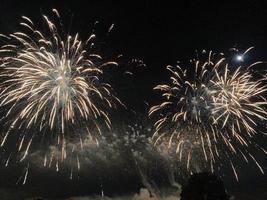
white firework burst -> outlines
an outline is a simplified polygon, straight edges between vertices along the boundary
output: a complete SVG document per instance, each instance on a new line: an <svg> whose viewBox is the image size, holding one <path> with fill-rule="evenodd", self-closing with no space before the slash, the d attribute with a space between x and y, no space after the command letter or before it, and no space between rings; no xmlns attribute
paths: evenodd
<svg viewBox="0 0 267 200"><path fill-rule="evenodd" d="M207 59L203 61L199 60L193 60L194 69L183 70L180 66L173 67L169 66L167 68L171 73L170 84L166 85L158 85L153 89L162 91L162 96L164 100L161 104L151 107L149 115L158 114L159 118L155 124L155 131L154 136L156 144L165 142L170 149L175 145L175 150L180 161L185 160L187 168L190 169L190 162L193 156L199 159L201 151L205 161L209 163L213 172L216 161L226 157L232 159L233 155L241 155L247 162L247 157L251 154L247 151L249 144L254 146L252 136L258 132L259 126L265 122L267 117L266 106L266 101L263 95L266 91L266 87L261 80L263 79L255 80L251 72L242 68L231 69L222 54L216 55L210 52ZM262 169L253 158L262 172Z"/></svg>
<svg viewBox="0 0 267 200"><path fill-rule="evenodd" d="M46 16L42 15L47 28L43 31L38 30L30 18L23 16L21 24L26 30L22 32L15 32L7 36L1 34L7 41L6 45L1 46L0 50L2 62L1 67L1 83L0 104L4 112L3 122L8 126L8 130L2 140L1 145L2 147L5 143L11 130L17 129L22 130L23 133L19 140L18 150L21 150L22 146L27 146L23 158L27 155L28 150L31 145L33 136L28 139L28 144L24 145L27 135L36 135L42 131L51 132L58 135L58 142L62 147L62 152L64 152L66 133L73 134L75 128L83 128L90 134L97 132L101 133L100 123L104 122L109 129L111 126L111 121L109 115L109 110L115 107L116 103L120 102L118 98L114 96L112 87L107 83L103 82L102 78L104 67L118 64L113 61L106 61L91 48L96 34L91 34L88 40L84 41L80 39L78 33L73 36L63 34L57 30L57 25ZM54 14L59 18L59 14L57 10L53 9ZM38 127L38 131L27 131L27 130Z"/></svg>

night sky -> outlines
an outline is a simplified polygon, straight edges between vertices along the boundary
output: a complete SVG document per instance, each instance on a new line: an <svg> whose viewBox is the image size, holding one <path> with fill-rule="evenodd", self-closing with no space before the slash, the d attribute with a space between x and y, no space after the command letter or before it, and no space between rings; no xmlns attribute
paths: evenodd
<svg viewBox="0 0 267 200"><path fill-rule="evenodd" d="M156 84L165 82L169 76L164 67L170 64L174 66L177 61L186 63L194 56L195 50L213 50L219 52L227 52L232 46L243 50L255 45L255 48L250 55L257 60L267 60L267 1L205 1L198 0L192 1L149 1L111 1L74 0L70 1L62 0L45 0L41 1L33 0L0 0L0 33L8 34L19 29L20 16L24 15L29 17L38 25L42 14L50 15L52 8L56 8L61 15L66 32L73 33L79 32L82 38L86 39L94 28L104 44L106 55L113 58L122 53L123 57L120 62L122 68L135 73L130 77L123 77L121 81L116 79L120 76L113 71L114 75L110 79L115 85L115 90L122 101L130 108L142 116L146 114L150 105L154 105L158 100L158 95L151 90ZM100 193L101 189L100 183L104 185L108 194L118 194L138 191L141 185L138 179L134 175L127 177L120 171L114 179L96 176L91 173L84 173L84 177L73 181L69 180L68 176L51 171L38 169L31 172L28 186L16 186L15 179L20 170L15 167L11 169L1 168L0 173L0 187L8 191L21 191L22 193L36 191L44 195L59 196L63 194L67 196L85 194L95 194ZM239 184L230 176L224 179L227 189L236 194L242 194L245 190L248 195L257 195L266 191L267 185L266 175L262 175L253 164L245 165L240 171L240 180ZM134 59L141 60L146 66L136 66L130 62ZM259 158L265 165L265 172L267 167L266 157ZM108 35L107 32L111 24L115 24L113 29ZM97 20L98 24L94 26Z"/></svg>

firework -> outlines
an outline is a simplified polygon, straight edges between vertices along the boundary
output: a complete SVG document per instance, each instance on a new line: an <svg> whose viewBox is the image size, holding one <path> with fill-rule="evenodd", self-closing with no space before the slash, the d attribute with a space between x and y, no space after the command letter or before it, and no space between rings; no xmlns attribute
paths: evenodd
<svg viewBox="0 0 267 200"><path fill-rule="evenodd" d="M8 129L2 139L1 146L5 144L11 132L15 130L20 130L18 146L18 151L23 151L25 152L21 160L27 155L35 135L44 135L48 133L56 136L58 143L62 148L62 158L65 158L66 134L70 134L72 138L76 128L87 131L90 135L96 132L101 133L100 123L104 122L109 129L111 127L111 123L108 110L115 107L118 100L113 94L112 86L102 81L103 70L105 66L116 65L118 63L111 61L106 61L98 54L93 49L95 34L91 34L87 41L82 41L77 33L73 36L64 34L57 30L57 24L46 16L42 15L47 28L43 32L37 29L32 20L27 17L23 16L21 24L26 31L20 32L15 32L7 36L1 35L7 40L7 44L2 46L0 50L2 59L1 70L1 83L0 104L5 113L2 122ZM57 10L53 9L56 19L61 23L59 14Z"/></svg>
<svg viewBox="0 0 267 200"><path fill-rule="evenodd" d="M153 89L161 91L164 101L160 104L150 108L149 115L153 115L158 114L158 119L155 123L155 132L153 136L156 146L159 142L167 145L169 149L175 147L175 151L180 161L184 161L188 170L190 169L190 163L192 159L198 160L201 158L210 164L211 170L214 171L214 164L223 158L227 158L230 162L236 175L235 169L231 160L233 156L241 155L246 162L251 155L248 151L249 146L253 146L253 136L259 132L258 130L260 126L266 119L267 114L265 110L266 101L263 95L266 89L261 79L254 80L251 72L240 67L236 68L229 66L222 54L216 55L210 51L206 60L196 59L192 60L194 69L183 70L180 66L173 67L168 65L167 69L171 72L170 84L158 85ZM252 159L263 172L254 157ZM208 55L204 52L203 56Z"/></svg>

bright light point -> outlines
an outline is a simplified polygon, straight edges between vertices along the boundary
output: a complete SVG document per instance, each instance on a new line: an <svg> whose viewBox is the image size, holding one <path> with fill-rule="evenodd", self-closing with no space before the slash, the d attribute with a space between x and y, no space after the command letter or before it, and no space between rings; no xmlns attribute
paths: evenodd
<svg viewBox="0 0 267 200"><path fill-rule="evenodd" d="M237 61L242 62L243 62L243 56L241 55L237 55L236 58Z"/></svg>

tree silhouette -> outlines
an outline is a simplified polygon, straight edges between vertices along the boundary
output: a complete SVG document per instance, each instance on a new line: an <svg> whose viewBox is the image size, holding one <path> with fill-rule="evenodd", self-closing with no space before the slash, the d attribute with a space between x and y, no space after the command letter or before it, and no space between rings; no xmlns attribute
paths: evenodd
<svg viewBox="0 0 267 200"><path fill-rule="evenodd" d="M229 200L229 196L227 194L225 190L224 185L221 179L215 175L207 172L203 173L193 174L190 178L187 185L183 186L182 189L181 196L181 200Z"/></svg>

